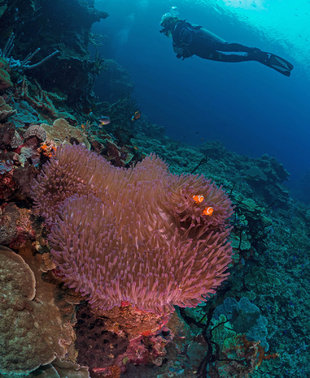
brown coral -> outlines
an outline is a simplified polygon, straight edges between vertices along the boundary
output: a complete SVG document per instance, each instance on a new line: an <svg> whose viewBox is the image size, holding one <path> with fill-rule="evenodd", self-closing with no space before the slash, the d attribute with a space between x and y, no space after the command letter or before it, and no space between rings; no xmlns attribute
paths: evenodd
<svg viewBox="0 0 310 378"><path fill-rule="evenodd" d="M40 125L45 131L47 135L47 140L55 142L57 146L63 144L72 143L70 144L77 143L83 143L90 150L90 144L87 139L87 138L83 132L77 128L70 125L67 120L63 118L59 118L54 121L52 126L44 123Z"/></svg>
<svg viewBox="0 0 310 378"><path fill-rule="evenodd" d="M15 111L10 105L6 104L5 100L3 96L0 96L0 122L5 122L8 118L16 113L16 109Z"/></svg>
<svg viewBox="0 0 310 378"><path fill-rule="evenodd" d="M31 125L26 131L24 134L24 138L25 140L29 138L34 136L38 138L42 142L46 140L46 132L42 126L38 125Z"/></svg>
<svg viewBox="0 0 310 378"><path fill-rule="evenodd" d="M41 337L39 326L33 317L31 302L35 296L35 278L33 272L21 257L6 247L0 247L0 278L1 290L0 294L1 298L0 304L1 314L0 322L1 350L6 352L0 354L0 374L26 374L34 370L41 365L49 364L55 357L53 351L49 348Z"/></svg>
<svg viewBox="0 0 310 378"><path fill-rule="evenodd" d="M0 57L0 90L4 90L12 86L13 84L10 77L9 70L9 66L7 61L2 57Z"/></svg>
<svg viewBox="0 0 310 378"><path fill-rule="evenodd" d="M76 355L74 350L70 351L75 338L72 326L69 320L65 320L61 314L55 298L55 285L42 281L40 268L41 260L39 255L33 257L33 251L27 247L20 249L21 255L18 255L8 248L0 246L0 284L1 288L0 297L0 336L1 350L5 350L5 353L0 353L0 374L27 374L36 369L41 365L45 365L54 360L56 356L62 359L66 357L73 361Z"/></svg>

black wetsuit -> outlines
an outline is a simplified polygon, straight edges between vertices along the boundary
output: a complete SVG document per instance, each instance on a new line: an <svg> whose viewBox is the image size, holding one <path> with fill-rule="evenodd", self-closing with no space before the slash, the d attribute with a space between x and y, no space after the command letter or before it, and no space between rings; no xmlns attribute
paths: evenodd
<svg viewBox="0 0 310 378"><path fill-rule="evenodd" d="M185 21L178 21L172 33L174 50L176 51L178 58L185 58L196 55L202 58L220 61L233 62L238 62L252 59L248 56L252 51L254 54L261 50L254 48L250 48L241 44L235 43L229 43L200 26L194 26Z"/></svg>
<svg viewBox="0 0 310 378"><path fill-rule="evenodd" d="M270 53L264 52L257 48L248 47L238 43L229 43L207 30L199 26L194 26L184 20L181 20L176 23L172 32L173 46L178 58L186 58L195 55L205 59L227 62L238 62L254 60L273 68L285 75L289 77L290 73L294 66L282 58Z"/></svg>

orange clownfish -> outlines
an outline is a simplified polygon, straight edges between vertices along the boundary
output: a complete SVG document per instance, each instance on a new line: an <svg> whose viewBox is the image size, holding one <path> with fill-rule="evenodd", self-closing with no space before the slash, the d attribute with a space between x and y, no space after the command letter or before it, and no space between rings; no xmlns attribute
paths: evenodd
<svg viewBox="0 0 310 378"><path fill-rule="evenodd" d="M47 151L49 147L48 146L47 144L43 143L40 147L42 151Z"/></svg>
<svg viewBox="0 0 310 378"><path fill-rule="evenodd" d="M212 215L214 211L213 207L206 207L203 211L203 215L207 215L210 216Z"/></svg>
<svg viewBox="0 0 310 378"><path fill-rule="evenodd" d="M204 196L202 195L194 195L192 198L194 199L195 203L200 203L204 201Z"/></svg>
<svg viewBox="0 0 310 378"><path fill-rule="evenodd" d="M134 114L131 118L131 120L132 122L139 119L141 116L141 114L139 110L137 110L137 112L136 110Z"/></svg>

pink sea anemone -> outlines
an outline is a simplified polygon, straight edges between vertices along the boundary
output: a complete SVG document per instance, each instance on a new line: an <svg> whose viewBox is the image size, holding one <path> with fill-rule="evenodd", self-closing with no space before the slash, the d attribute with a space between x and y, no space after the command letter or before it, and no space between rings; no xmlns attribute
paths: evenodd
<svg viewBox="0 0 310 378"><path fill-rule="evenodd" d="M52 254L58 273L66 284L86 297L94 310L98 312L108 310L126 301L143 310L160 313L173 312L173 305L184 307L195 306L212 294L228 275L226 271L231 259L232 248L227 240L230 232L228 220L232 213L231 202L222 190L202 176L184 175L179 176L170 174L166 165L162 160L153 155L147 157L133 168L127 169L113 167L103 158L81 146L67 146L58 149L55 157L46 165L34 184L33 195L38 212L45 217L51 228L49 239ZM193 200L193 195L202 194L204 199L200 204ZM207 205L213 208L213 213L209 216L202 213Z"/></svg>

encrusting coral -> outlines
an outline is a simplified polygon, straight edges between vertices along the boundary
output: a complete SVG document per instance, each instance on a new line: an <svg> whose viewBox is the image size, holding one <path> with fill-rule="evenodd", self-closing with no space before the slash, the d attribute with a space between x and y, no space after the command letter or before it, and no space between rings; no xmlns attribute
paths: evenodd
<svg viewBox="0 0 310 378"><path fill-rule="evenodd" d="M42 365L48 364L55 359L55 353L46 344L45 340L42 338L39 326L33 316L32 300L34 299L36 292L35 287L36 283L34 274L30 268L21 257L6 247L0 246L0 269L1 301L0 310L1 314L0 321L0 344L1 350L5 350L5 354L0 353L0 374L10 374L25 375Z"/></svg>
<svg viewBox="0 0 310 378"><path fill-rule="evenodd" d="M8 118L16 113L16 110L15 110L10 106L8 104L7 105L3 96L0 96L0 122L3 122L7 120L7 118Z"/></svg>
<svg viewBox="0 0 310 378"><path fill-rule="evenodd" d="M11 80L9 72L10 68L8 64L7 60L0 56L0 89L1 91L6 89L12 86L13 84Z"/></svg>
<svg viewBox="0 0 310 378"><path fill-rule="evenodd" d="M0 374L12 376L26 375L35 370L40 366L48 364L58 358L62 361L75 362L76 354L74 347L75 335L72 322L73 306L61 303L61 299L58 290L53 283L48 282L42 278L40 267L42 262L41 255L34 255L31 247L25 246L19 249L20 255L8 248L0 246L0 341L0 351L5 350L6 354L0 353ZM61 311L63 306L67 306L65 311Z"/></svg>
<svg viewBox="0 0 310 378"><path fill-rule="evenodd" d="M147 157L133 168L127 169L114 167L102 157L81 146L64 145L58 148L55 156L45 166L33 185L33 196L38 213L45 217L50 229L49 241L54 262L57 266L56 273L70 288L74 288L88 299L92 309L98 313L120 306L126 301L140 309L157 313L168 313L174 310L173 305L184 307L195 306L214 292L228 275L226 271L231 259L231 246L227 240L230 232L228 220L232 213L231 203L223 191L202 176L184 175L179 176L170 174L165 163L154 155ZM204 211L207 207L212 209L210 216ZM194 200L200 194L201 202Z"/></svg>
<svg viewBox="0 0 310 378"><path fill-rule="evenodd" d="M38 125L31 125L25 132L23 136L25 140L34 136L38 138L39 140L43 142L45 141L47 136L46 133L46 132L42 126Z"/></svg>
<svg viewBox="0 0 310 378"><path fill-rule="evenodd" d="M77 143L83 143L90 150L90 145L85 135L82 131L77 128L70 125L67 120L61 118L57 118L53 123L53 125L49 125L44 123L39 126L44 129L46 133L47 141L55 143L58 145L66 143L71 143L73 140Z"/></svg>

